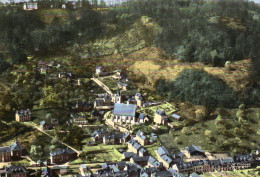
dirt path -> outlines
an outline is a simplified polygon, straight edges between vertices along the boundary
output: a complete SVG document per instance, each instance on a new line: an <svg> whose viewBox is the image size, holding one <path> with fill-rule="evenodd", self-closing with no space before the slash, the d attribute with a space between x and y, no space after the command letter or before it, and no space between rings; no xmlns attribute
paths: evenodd
<svg viewBox="0 0 260 177"><path fill-rule="evenodd" d="M105 90L108 94L112 95L113 94L111 90L102 82L98 79L96 78L91 78L91 80L92 80L98 85Z"/></svg>

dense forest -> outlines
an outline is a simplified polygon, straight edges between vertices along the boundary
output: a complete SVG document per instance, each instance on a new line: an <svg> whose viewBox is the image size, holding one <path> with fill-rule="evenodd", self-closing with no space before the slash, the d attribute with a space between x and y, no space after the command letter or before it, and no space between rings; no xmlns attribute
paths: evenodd
<svg viewBox="0 0 260 177"><path fill-rule="evenodd" d="M259 102L260 54L260 8L252 2L240 0L221 0L216 2L172 0L137 0L135 1L129 1L120 7L110 8L104 11L96 10L96 6L84 1L82 8L73 9L68 7L69 17L65 24L58 16L53 18L51 23L44 23L37 11L24 11L21 6L15 7L9 6L1 7L0 16L0 72L4 71L14 64L25 61L31 55L39 57L69 53L75 59L80 58L77 46L95 41L98 39L107 39L118 35L131 27L132 24L143 16L151 17L154 22L160 26L160 31L153 39L149 39L151 45L157 46L165 51L169 58L177 58L185 62L200 62L214 66L223 66L228 61L234 61L247 58L251 58L253 63L251 71L250 83L242 96L235 93L221 82L211 78L201 71L185 71L174 83L166 83L167 88L161 88L157 84L157 91L161 94L163 89L172 97L177 97L183 100L188 100L198 104L203 104L204 100L191 96L197 93L197 87L201 87L206 88L209 94L215 93L214 88L214 84L226 88L230 95L225 98L224 94L213 100L215 106L225 106L229 104L224 101L229 98L239 103L243 102L249 105L254 105ZM193 85L194 92L186 89L187 93L184 97L182 92L177 92L195 80L201 83ZM54 1L42 0L38 3L42 9L48 8ZM194 72L198 77L194 78L189 76L189 72ZM54 8L60 8L61 3L57 1L54 5ZM207 88L207 84L208 82L212 82L212 87ZM173 86L179 89L168 90ZM182 82L183 79L187 79L187 82Z"/></svg>

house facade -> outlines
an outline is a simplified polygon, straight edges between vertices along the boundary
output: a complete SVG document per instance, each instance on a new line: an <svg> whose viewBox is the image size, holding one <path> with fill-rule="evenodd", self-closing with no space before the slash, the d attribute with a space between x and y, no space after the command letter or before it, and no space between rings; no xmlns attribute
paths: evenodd
<svg viewBox="0 0 260 177"><path fill-rule="evenodd" d="M150 144L149 143L149 139L145 136L143 132L139 130L136 135L136 140L143 146Z"/></svg>
<svg viewBox="0 0 260 177"><path fill-rule="evenodd" d="M15 159L16 159L20 158L23 154L23 149L19 142L15 142L9 146L5 147L0 147L0 162L9 162Z"/></svg>
<svg viewBox="0 0 260 177"><path fill-rule="evenodd" d="M21 110L16 112L15 117L17 122L26 122L31 121L31 113L29 109L25 109L27 110Z"/></svg>
<svg viewBox="0 0 260 177"><path fill-rule="evenodd" d="M27 177L27 172L25 167L23 166L8 166L10 167L6 167L5 172L5 177Z"/></svg>
<svg viewBox="0 0 260 177"><path fill-rule="evenodd" d="M166 125L168 120L168 116L166 115L164 111L160 110L156 110L154 118L154 122L159 125Z"/></svg>
<svg viewBox="0 0 260 177"><path fill-rule="evenodd" d="M68 148L61 148L63 149L58 149L56 150L51 152L50 154L50 158L51 164L59 164L67 162L77 158L77 153L74 151Z"/></svg>

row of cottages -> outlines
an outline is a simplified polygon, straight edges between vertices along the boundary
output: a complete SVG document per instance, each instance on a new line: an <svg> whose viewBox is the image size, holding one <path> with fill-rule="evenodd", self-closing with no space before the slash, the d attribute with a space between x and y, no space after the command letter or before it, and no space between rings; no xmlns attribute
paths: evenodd
<svg viewBox="0 0 260 177"><path fill-rule="evenodd" d="M113 116L112 121L117 123L124 124L128 123L130 124L134 124L145 123L145 122L149 121L148 117L141 113L137 113L136 110L136 105L132 104L115 103L114 105Z"/></svg>
<svg viewBox="0 0 260 177"><path fill-rule="evenodd" d="M170 154L167 149L163 146L159 147L156 151L155 149L157 157L159 161L160 162L161 162L166 169L168 169L173 165L173 161L170 156Z"/></svg>
<svg viewBox="0 0 260 177"><path fill-rule="evenodd" d="M20 166L9 166L5 168L2 170L0 170L0 176L11 177L26 177L28 176L26 168L24 166L18 165Z"/></svg>
<svg viewBox="0 0 260 177"><path fill-rule="evenodd" d="M108 145L122 144L126 144L131 138L130 134L128 133L108 133L110 134L105 134L103 137L103 144Z"/></svg>
<svg viewBox="0 0 260 177"><path fill-rule="evenodd" d="M141 157L148 156L149 154L147 150L145 150L139 142L133 139L131 139L131 140L127 142L128 146L128 151L131 152L135 153L136 155Z"/></svg>
<svg viewBox="0 0 260 177"><path fill-rule="evenodd" d="M98 175L96 176L121 176L140 177L183 177L185 176L177 173L178 172L173 172L165 170L159 169L152 167L145 168L141 167L144 165L140 165L136 163L132 163L118 162L116 163L106 164L103 164L101 169L97 170L97 173L92 176ZM138 158L138 160L143 162L147 161L147 158Z"/></svg>
<svg viewBox="0 0 260 177"><path fill-rule="evenodd" d="M190 173L194 172L201 173L205 173L217 171L229 171L246 169L251 167L252 159L249 154L248 157L245 159L241 158L244 160L240 161L235 160L231 157L227 157L219 159L213 160L199 160L188 162L181 162L177 163L172 166L173 169L180 173ZM246 156L244 155L237 155L240 156Z"/></svg>
<svg viewBox="0 0 260 177"><path fill-rule="evenodd" d="M72 74L70 73L62 72L58 74L58 78L67 80L69 83L72 79Z"/></svg>
<svg viewBox="0 0 260 177"><path fill-rule="evenodd" d="M65 163L69 161L73 160L77 158L77 153L71 149L67 148L63 148L55 150L50 153L50 158L51 164L60 164Z"/></svg>
<svg viewBox="0 0 260 177"><path fill-rule="evenodd" d="M15 141L17 142L15 142L9 146L5 147L0 147L0 162L9 162L13 160L18 159L22 156L24 151L22 147L19 142Z"/></svg>
<svg viewBox="0 0 260 177"><path fill-rule="evenodd" d="M31 113L29 109L25 109L27 110L21 110L16 112L15 117L17 122L26 122L31 121Z"/></svg>
<svg viewBox="0 0 260 177"><path fill-rule="evenodd" d="M103 97L99 98L96 98L94 102L94 108L99 109L104 108L102 107L106 107L113 108L113 104L111 96L108 94L104 94Z"/></svg>
<svg viewBox="0 0 260 177"><path fill-rule="evenodd" d="M40 129L43 130L51 130L55 128L55 126L58 126L59 125L59 121L55 118L50 119L52 120L45 122L47 121L41 121L40 124Z"/></svg>
<svg viewBox="0 0 260 177"><path fill-rule="evenodd" d="M103 141L103 137L110 132L106 129L102 129L100 130L95 130L91 135L92 139L94 142L98 142Z"/></svg>
<svg viewBox="0 0 260 177"><path fill-rule="evenodd" d="M77 125L88 125L88 121L84 115L82 113L81 115L75 114L71 114L72 120L71 118L70 122Z"/></svg>
<svg viewBox="0 0 260 177"><path fill-rule="evenodd" d="M88 112L92 110L92 103L89 101L85 102L77 102L75 106L75 107L72 108L74 113L83 112Z"/></svg>

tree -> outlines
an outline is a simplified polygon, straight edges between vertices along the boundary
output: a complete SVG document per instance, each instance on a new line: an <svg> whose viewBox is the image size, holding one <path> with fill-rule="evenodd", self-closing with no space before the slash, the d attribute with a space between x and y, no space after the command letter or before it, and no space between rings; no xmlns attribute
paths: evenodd
<svg viewBox="0 0 260 177"><path fill-rule="evenodd" d="M211 131L209 130L205 130L205 136L210 137L211 135Z"/></svg>
<svg viewBox="0 0 260 177"><path fill-rule="evenodd" d="M101 0L100 4L101 8L105 8L106 6L106 2L103 0Z"/></svg>

